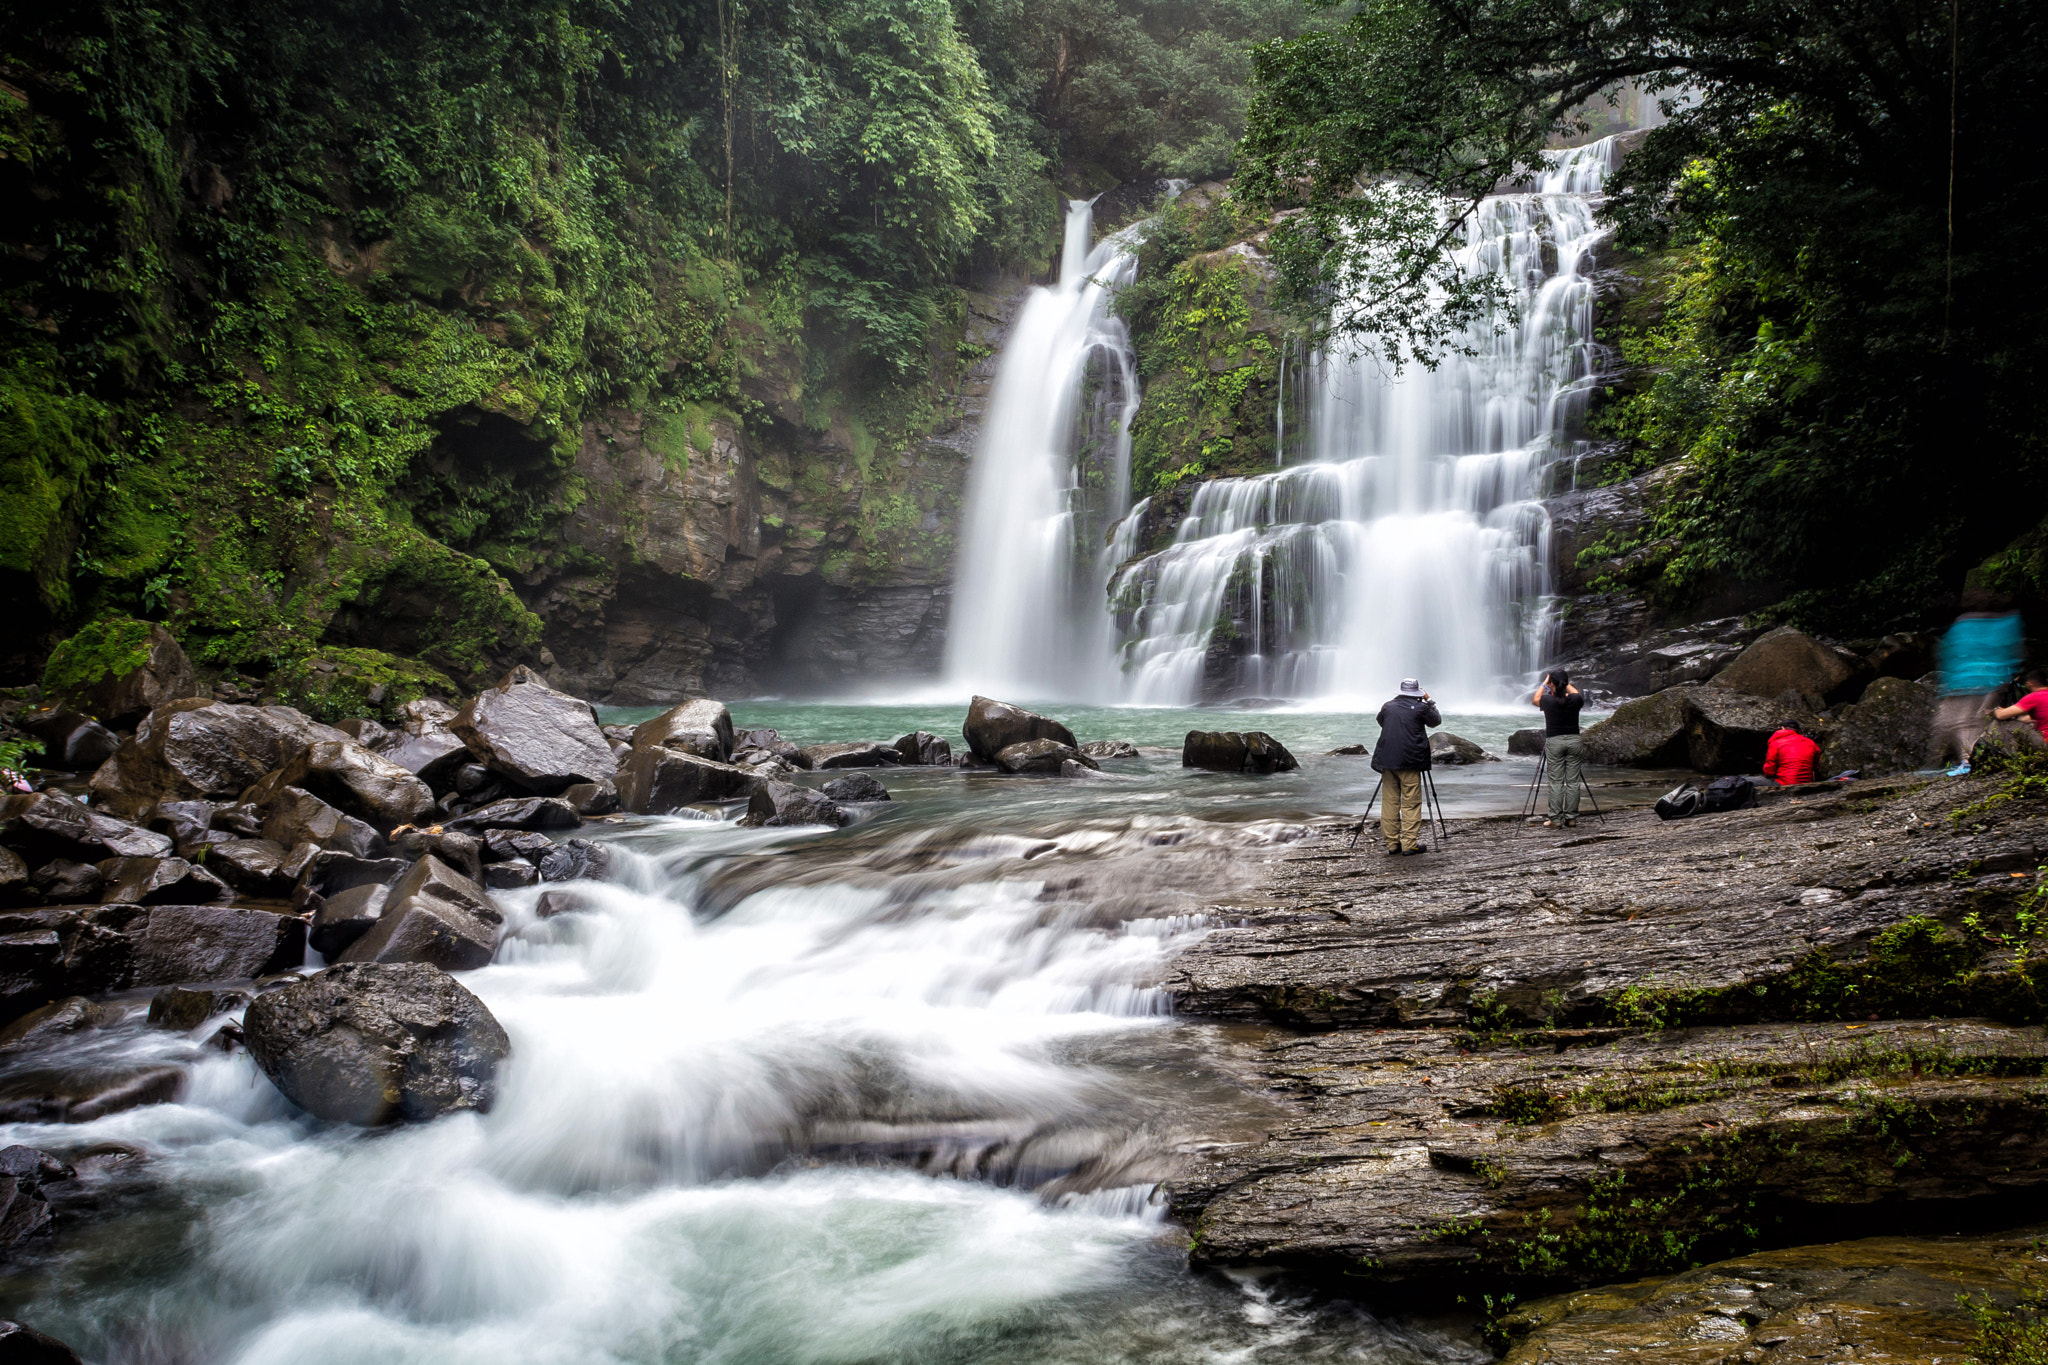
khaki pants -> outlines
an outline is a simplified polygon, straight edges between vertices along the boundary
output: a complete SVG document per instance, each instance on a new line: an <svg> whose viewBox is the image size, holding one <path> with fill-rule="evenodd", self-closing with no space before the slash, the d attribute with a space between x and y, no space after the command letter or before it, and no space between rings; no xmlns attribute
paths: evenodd
<svg viewBox="0 0 2048 1365"><path fill-rule="evenodd" d="M1990 721L1987 714L1991 693L1960 693L1943 696L1938 704L1934 730L1932 764L1938 767L1967 760Z"/></svg>
<svg viewBox="0 0 2048 1365"><path fill-rule="evenodd" d="M1418 847L1422 828L1423 800L1423 772L1416 770L1390 770L1382 772L1381 803L1381 831L1388 851L1412 851Z"/></svg>

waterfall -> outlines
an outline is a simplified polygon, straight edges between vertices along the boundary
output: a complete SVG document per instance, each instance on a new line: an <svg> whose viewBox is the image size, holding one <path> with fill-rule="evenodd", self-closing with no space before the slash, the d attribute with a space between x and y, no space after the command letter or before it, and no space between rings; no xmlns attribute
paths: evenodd
<svg viewBox="0 0 2048 1365"><path fill-rule="evenodd" d="M1103 547L1105 534L1128 511L1130 424L1139 400L1126 328L1109 310L1116 289L1133 278L1137 261L1126 238L1113 235L1091 249L1093 200L1069 201L1059 282L1030 291L1004 348L969 481L946 663L951 688L1028 698L1100 696L1112 689L1111 636L1103 589L1111 564Z"/></svg>
<svg viewBox="0 0 2048 1365"><path fill-rule="evenodd" d="M1419 676L1439 696L1479 706L1504 699L1506 685L1538 666L1548 624L1548 524L1538 500L1547 467L1563 455L1596 373L1591 284L1581 272L1604 231L1595 224L1596 197L1615 154L1610 139L1554 155L1537 191L1489 197L1471 217L1455 259L1465 272L1498 277L1517 309L1515 326L1481 320L1462 339L1471 353L1393 375L1337 339L1307 360L1306 461L1265 475L1199 484L1173 544L1120 570L1110 587L1125 698L1138 703L1179 704L1230 696L1383 698L1402 676Z"/></svg>

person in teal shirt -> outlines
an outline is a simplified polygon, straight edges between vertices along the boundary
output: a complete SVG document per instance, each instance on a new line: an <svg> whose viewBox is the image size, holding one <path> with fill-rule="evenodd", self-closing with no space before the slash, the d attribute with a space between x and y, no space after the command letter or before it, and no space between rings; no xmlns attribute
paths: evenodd
<svg viewBox="0 0 2048 1365"><path fill-rule="evenodd" d="M1988 724L1992 694L2011 681L2021 662L2024 649L2021 620L2004 599L1983 589L1970 589L1963 594L1963 611L1939 643L1939 667L1942 695L1936 715L1934 760L1938 766L1956 760L1951 776L1968 774L1972 750Z"/></svg>

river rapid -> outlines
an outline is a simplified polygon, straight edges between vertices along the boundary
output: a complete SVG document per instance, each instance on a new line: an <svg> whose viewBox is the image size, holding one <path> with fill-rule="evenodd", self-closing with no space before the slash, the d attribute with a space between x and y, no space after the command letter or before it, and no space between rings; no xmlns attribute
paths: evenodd
<svg viewBox="0 0 2048 1365"><path fill-rule="evenodd" d="M1080 737L1170 746L1081 782L908 769L880 774L897 798L846 830L746 830L716 816L617 819L580 830L622 849L620 881L580 887L588 912L538 921L532 892L503 893L509 935L494 964L464 976L514 1042L494 1110L375 1133L313 1121L286 1104L245 1055L142 1026L147 994L131 1000L129 1021L0 1069L184 1064L185 1096L76 1125L5 1125L0 1142L38 1145L80 1165L55 1239L27 1247L0 1278L0 1310L68 1341L94 1362L436 1363L1129 1362L1465 1362L1488 1358L1462 1329L1394 1319L1261 1277L1190 1274L1155 1189L1190 1154L1261 1131L1278 1111L1231 1080L1245 1031L1177 1019L1156 983L1166 962L1257 888L1258 857L1297 838L1308 821L1361 806L1372 779L1365 759L1322 757L1323 749L1373 738L1369 716L1060 708ZM886 737L918 727L956 738L963 706L813 706L737 703L738 726L773 725L801 743ZM1193 727L1269 729L1304 759L1302 771L1262 779L1180 770L1178 737ZM1452 815L1514 811L1534 765L1512 760L1438 772ZM1449 728L1498 751L1523 714L1450 718Z"/></svg>

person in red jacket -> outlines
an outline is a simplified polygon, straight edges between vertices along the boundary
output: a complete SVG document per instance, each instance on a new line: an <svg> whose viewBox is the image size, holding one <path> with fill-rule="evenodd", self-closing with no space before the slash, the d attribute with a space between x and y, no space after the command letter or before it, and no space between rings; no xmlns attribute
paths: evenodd
<svg viewBox="0 0 2048 1365"><path fill-rule="evenodd" d="M2033 723L2044 740L2048 740L2048 684L2043 681L2040 670L2030 670L2023 675L2022 694L2013 705L1997 708L1992 714L1998 720L2012 719L2024 715Z"/></svg>
<svg viewBox="0 0 2048 1365"><path fill-rule="evenodd" d="M1763 772L1779 785L1794 785L1815 782L1814 764L1819 753L1819 745L1799 730L1795 721L1788 720L1770 737Z"/></svg>

